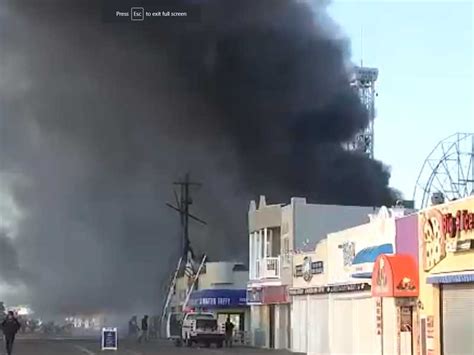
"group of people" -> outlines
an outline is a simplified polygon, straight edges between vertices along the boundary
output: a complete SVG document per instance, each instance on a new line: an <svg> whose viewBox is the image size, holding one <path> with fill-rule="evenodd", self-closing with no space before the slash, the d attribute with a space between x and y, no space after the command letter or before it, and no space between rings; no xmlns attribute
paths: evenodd
<svg viewBox="0 0 474 355"><path fill-rule="evenodd" d="M13 346L15 339L16 335L21 328L21 324L20 323L12 311L9 311L6 317L1 324L1 330L3 331L5 339L6 349L7 355L12 355L13 350Z"/></svg>

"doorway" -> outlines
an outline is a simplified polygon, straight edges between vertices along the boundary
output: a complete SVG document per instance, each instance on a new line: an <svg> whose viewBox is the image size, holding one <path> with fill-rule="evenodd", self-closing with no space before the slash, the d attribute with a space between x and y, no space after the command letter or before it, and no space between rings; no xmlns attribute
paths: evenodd
<svg viewBox="0 0 474 355"><path fill-rule="evenodd" d="M245 317L244 313L220 313L219 311L218 316L218 324L222 325L226 323L227 317L229 317L231 322L234 324L234 331L244 331L245 323Z"/></svg>
<svg viewBox="0 0 474 355"><path fill-rule="evenodd" d="M409 306L402 306L399 308L400 316L400 322L399 326L400 338L400 350L401 354L414 354L413 333L413 307Z"/></svg>
<svg viewBox="0 0 474 355"><path fill-rule="evenodd" d="M273 305L269 305L269 348L271 348L271 349L275 348L275 305L271 304Z"/></svg>

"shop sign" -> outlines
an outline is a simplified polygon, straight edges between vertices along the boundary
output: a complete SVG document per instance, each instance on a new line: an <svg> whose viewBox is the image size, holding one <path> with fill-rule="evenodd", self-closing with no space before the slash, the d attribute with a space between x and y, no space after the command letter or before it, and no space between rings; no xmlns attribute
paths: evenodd
<svg viewBox="0 0 474 355"><path fill-rule="evenodd" d="M195 291L190 295L189 305L192 307L197 307L201 308L204 307L213 309L214 308L224 308L241 307L246 305L247 301L246 296L247 298L246 289L204 289L202 290Z"/></svg>
<svg viewBox="0 0 474 355"><path fill-rule="evenodd" d="M103 328L102 331L102 338L101 340L102 350L116 350L118 349L118 345L117 328Z"/></svg>
<svg viewBox="0 0 474 355"><path fill-rule="evenodd" d="M247 304L262 304L263 296L262 298L263 294L262 288L252 288L247 290Z"/></svg>
<svg viewBox="0 0 474 355"><path fill-rule="evenodd" d="M302 277L306 282L310 282L313 276L314 275L318 274L322 274L324 271L324 266L323 261L312 261L311 257L307 256L303 259L303 264L297 265L295 267L295 278Z"/></svg>
<svg viewBox="0 0 474 355"><path fill-rule="evenodd" d="M412 332L412 314L411 307L405 307L399 307L400 311L400 332Z"/></svg>
<svg viewBox="0 0 474 355"><path fill-rule="evenodd" d="M432 209L421 213L421 234L423 250L422 256L423 258L423 267L425 271L429 271L441 262L447 255L447 253L456 253L465 251L474 250L474 213L466 209L462 209L458 210L454 213L443 213L437 209Z"/></svg>
<svg viewBox="0 0 474 355"><path fill-rule="evenodd" d="M402 254L388 255L382 254L377 257L372 276L372 295L375 297L417 297L419 292L417 267L412 257L408 255Z"/></svg>
<svg viewBox="0 0 474 355"><path fill-rule="evenodd" d="M262 299L264 304L274 304L289 303L288 290L286 286L268 286L263 288L263 295Z"/></svg>
<svg viewBox="0 0 474 355"><path fill-rule="evenodd" d="M376 333L377 335L381 335L382 333L382 327L383 329L382 320L383 315L382 310L382 299L380 298L378 298L376 302Z"/></svg>
<svg viewBox="0 0 474 355"><path fill-rule="evenodd" d="M348 241L338 246L340 250L341 249L342 249L343 259L343 266L346 271L349 271L352 265L352 262L356 254L355 251L355 243L353 242Z"/></svg>
<svg viewBox="0 0 474 355"><path fill-rule="evenodd" d="M290 289L290 295L309 295L320 294L339 293L352 292L369 291L371 288L370 284L366 283L359 283L355 284L348 284L338 285L324 286L304 288L294 289Z"/></svg>
<svg viewBox="0 0 474 355"><path fill-rule="evenodd" d="M434 321L434 317L432 316L428 316L426 322L426 343L427 355L435 355L435 338Z"/></svg>

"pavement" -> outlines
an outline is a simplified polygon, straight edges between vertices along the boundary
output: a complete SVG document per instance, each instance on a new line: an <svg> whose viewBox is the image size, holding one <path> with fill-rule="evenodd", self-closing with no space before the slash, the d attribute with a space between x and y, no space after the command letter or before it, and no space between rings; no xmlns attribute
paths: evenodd
<svg viewBox="0 0 474 355"><path fill-rule="evenodd" d="M216 349L218 348L205 348L195 347L191 348L183 347L179 348L174 346L171 342L165 340L153 341L143 344L139 344L135 341L119 340L119 347L118 351L101 351L100 346L100 340L92 339L59 338L41 339L34 339L20 338L15 343L13 355L97 355L101 354L126 355L142 355L161 354L165 355L208 354L210 355L215 354L276 354L287 355L291 352L285 351L258 349L246 347L239 347ZM0 355L5 355L4 342L0 340Z"/></svg>

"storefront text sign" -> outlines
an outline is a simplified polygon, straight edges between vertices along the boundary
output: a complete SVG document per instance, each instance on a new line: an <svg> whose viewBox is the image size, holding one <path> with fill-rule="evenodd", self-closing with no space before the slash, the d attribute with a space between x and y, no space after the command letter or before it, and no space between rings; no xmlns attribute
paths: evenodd
<svg viewBox="0 0 474 355"><path fill-rule="evenodd" d="M247 290L247 304L251 305L252 304L261 304L263 300L263 292L262 288L252 288Z"/></svg>
<svg viewBox="0 0 474 355"><path fill-rule="evenodd" d="M354 292L365 291L370 291L371 287L369 283L357 283L355 284L333 285L329 286L311 287L308 288L290 289L289 292L291 296L299 295L324 294L335 293Z"/></svg>
<svg viewBox="0 0 474 355"><path fill-rule="evenodd" d="M426 322L426 341L427 355L435 355L435 338L434 321L434 317L432 316L428 316Z"/></svg>
<svg viewBox="0 0 474 355"><path fill-rule="evenodd" d="M103 328L102 331L102 342L101 340L102 346L102 350L116 350L118 349L117 328Z"/></svg>
<svg viewBox="0 0 474 355"><path fill-rule="evenodd" d="M474 249L474 212L467 209L457 209L453 208L453 212L448 212L433 208L420 214L421 236L423 267L425 271L429 271L441 262L446 257L448 253L455 253L469 251Z"/></svg>
<svg viewBox="0 0 474 355"><path fill-rule="evenodd" d="M197 307L201 308L203 307L211 309L220 308L224 308L241 307L246 305L247 301L247 293L245 289L204 289L202 290L194 291L191 295L189 302L190 307Z"/></svg>
<svg viewBox="0 0 474 355"><path fill-rule="evenodd" d="M297 265L295 267L295 277L303 277L303 279L307 282L311 281L312 277L317 274L322 274L324 271L324 265L323 261L312 261L311 257L308 256L303 259L303 264Z"/></svg>
<svg viewBox="0 0 474 355"><path fill-rule="evenodd" d="M377 335L381 335L382 333L382 326L383 328L382 321L382 299L380 298L378 298L376 302L376 333Z"/></svg>

